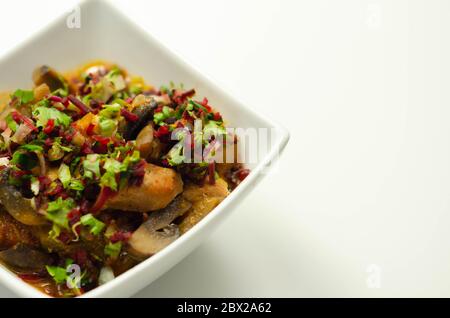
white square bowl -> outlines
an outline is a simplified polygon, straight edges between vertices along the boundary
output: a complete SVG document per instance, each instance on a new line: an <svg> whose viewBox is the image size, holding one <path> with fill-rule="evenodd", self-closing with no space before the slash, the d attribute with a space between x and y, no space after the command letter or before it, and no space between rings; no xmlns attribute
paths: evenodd
<svg viewBox="0 0 450 318"><path fill-rule="evenodd" d="M87 61L98 59L113 61L124 67L134 74L143 76L147 82L157 85L171 82L184 83L185 87L194 87L199 96L206 96L224 116L231 127L250 128L266 128L271 130L271 143L260 152L257 162L251 165L252 173L217 207L193 228L165 249L106 284L86 293L81 297L128 297L145 287L185 257L205 239L245 197L261 178L265 170L278 156L287 144L289 137L287 130L250 109L227 93L212 80L184 61L134 24L106 1L92 0L80 3L81 28L68 28L67 23L67 16L62 16L33 38L20 46L6 56L0 59L0 92L31 86L31 72L37 65L48 64L60 70L72 69ZM24 282L3 266L0 266L0 282L22 297L46 297L43 293Z"/></svg>

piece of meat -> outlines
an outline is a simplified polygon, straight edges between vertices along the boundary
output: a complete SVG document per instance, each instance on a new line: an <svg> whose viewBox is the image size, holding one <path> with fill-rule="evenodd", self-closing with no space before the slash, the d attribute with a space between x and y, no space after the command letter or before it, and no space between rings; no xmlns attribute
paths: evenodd
<svg viewBox="0 0 450 318"><path fill-rule="evenodd" d="M1 207L0 212L0 248L2 249L9 248L13 246L18 243L23 243L32 246L39 246L39 242L37 238L32 234L28 226L23 225L17 221L5 211L3 207Z"/></svg>
<svg viewBox="0 0 450 318"><path fill-rule="evenodd" d="M206 184L200 187L200 186L193 184L187 185L182 195L187 200L192 203L192 207L185 215L179 225L180 232L184 233L194 226L217 206L221 202L228 196L229 192L227 182L222 179L217 179L214 185Z"/></svg>
<svg viewBox="0 0 450 318"><path fill-rule="evenodd" d="M180 175L173 170L172 169L160 167L152 164L147 164L146 171L143 182L140 186L130 186L119 191L118 194L110 198L105 204L105 208L108 208L127 211L144 212L158 210L164 208L179 194L183 191L183 183Z"/></svg>

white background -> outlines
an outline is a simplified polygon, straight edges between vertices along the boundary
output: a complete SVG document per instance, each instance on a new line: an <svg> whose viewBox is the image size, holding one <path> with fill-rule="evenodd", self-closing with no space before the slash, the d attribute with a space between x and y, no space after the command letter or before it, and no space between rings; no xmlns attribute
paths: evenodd
<svg viewBox="0 0 450 318"><path fill-rule="evenodd" d="M252 107L283 123L291 131L291 140L277 170L262 182L219 230L197 250L158 280L137 295L143 297L202 297L228 296L232 297L393 296L450 296L450 44L450 1L440 1L314 0L308 1L199 1L125 1L113 1L135 20L164 43L225 85ZM52 19L71 8L77 1L48 1L0 0L0 55L33 34ZM379 277L380 288L368 288L367 279ZM13 296L10 292L0 286L0 296ZM373 263L377 272L367 273Z"/></svg>

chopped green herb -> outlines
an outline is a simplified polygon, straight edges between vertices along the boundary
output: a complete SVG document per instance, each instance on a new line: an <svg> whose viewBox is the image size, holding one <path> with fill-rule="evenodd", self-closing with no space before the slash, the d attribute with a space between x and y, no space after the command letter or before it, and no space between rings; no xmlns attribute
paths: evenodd
<svg viewBox="0 0 450 318"><path fill-rule="evenodd" d="M114 86L115 91L119 91L125 89L126 87L126 85L123 77L119 68L117 68L117 67L113 69L104 77L111 82Z"/></svg>
<svg viewBox="0 0 450 318"><path fill-rule="evenodd" d="M53 140L53 142L52 146L48 153L48 157L50 161L55 161L61 159L65 154L65 152L69 152L73 151L71 147L63 146L61 143L61 137L58 137Z"/></svg>
<svg viewBox="0 0 450 318"><path fill-rule="evenodd" d="M111 137L115 132L117 128L118 122L117 124L117 120L112 119L104 117L100 117L99 124L101 135L108 137Z"/></svg>
<svg viewBox="0 0 450 318"><path fill-rule="evenodd" d="M83 162L84 175L86 178L93 179L95 176L96 178L100 177L100 159L99 155L95 154L88 154Z"/></svg>
<svg viewBox="0 0 450 318"><path fill-rule="evenodd" d="M34 99L34 93L32 90L28 91L29 90L25 90L17 89L12 95L12 97L16 97L20 104L26 104L30 102Z"/></svg>
<svg viewBox="0 0 450 318"><path fill-rule="evenodd" d="M8 127L14 132L17 130L18 126L18 125L13 119L11 114L8 114L6 118L5 119Z"/></svg>
<svg viewBox="0 0 450 318"><path fill-rule="evenodd" d="M62 97L64 97L68 96L68 90L67 83L64 88L60 88L52 92L53 95L58 95Z"/></svg>
<svg viewBox="0 0 450 318"><path fill-rule="evenodd" d="M34 109L33 114L33 116L37 119L36 123L37 127L45 127L49 119L54 119L56 125L59 125L64 127L68 127L72 121L71 117L55 108L45 107L41 106Z"/></svg>
<svg viewBox="0 0 450 318"><path fill-rule="evenodd" d="M69 184L68 187L70 189L76 191L82 191L84 190L84 186L82 182L83 181L81 181L77 179L71 179Z"/></svg>
<svg viewBox="0 0 450 318"><path fill-rule="evenodd" d="M66 283L69 288L75 289L77 295L79 292L79 285L82 278L76 275L72 278L72 271L70 267L73 263L73 259L66 259L65 263L65 267L53 266L46 266L46 269L49 274L54 280L57 284L61 284Z"/></svg>
<svg viewBox="0 0 450 318"><path fill-rule="evenodd" d="M121 109L121 105L117 103L115 103L111 105L103 105L103 109L99 112L99 115L108 118L114 118L118 116L116 115L119 115Z"/></svg>
<svg viewBox="0 0 450 318"><path fill-rule="evenodd" d="M154 119L155 124L160 125L164 124L163 121L172 116L176 116L176 115L173 109L167 106L162 107L162 111L154 114L153 121Z"/></svg>
<svg viewBox="0 0 450 318"><path fill-rule="evenodd" d="M138 151L133 151L132 155L131 156L129 155L124 159L123 164L124 166L123 171L126 171L128 168L130 164L134 164L138 162L140 159L140 152Z"/></svg>
<svg viewBox="0 0 450 318"><path fill-rule="evenodd" d="M65 283L68 277L66 268L54 266L46 266L47 271L57 284L60 284Z"/></svg>
<svg viewBox="0 0 450 318"><path fill-rule="evenodd" d="M183 155L184 151L184 148L180 142L173 147L172 148L167 155L167 157L168 161L171 166L175 166L179 165L185 161L185 156Z"/></svg>
<svg viewBox="0 0 450 318"><path fill-rule="evenodd" d="M206 113L208 113L208 110L202 105L192 100L189 100L189 104L190 104L196 108L200 109Z"/></svg>
<svg viewBox="0 0 450 318"><path fill-rule="evenodd" d="M71 175L69 166L65 165L67 164L62 163L58 171L58 177L61 182L62 183L64 188L67 188L69 185L71 181Z"/></svg>
<svg viewBox="0 0 450 318"><path fill-rule="evenodd" d="M47 219L48 219L57 225L64 228L69 229L69 225L67 216L70 211L75 207L75 203L73 199L69 198L69 199L64 200L60 197L56 200L48 203L47 211L46 215Z"/></svg>
<svg viewBox="0 0 450 318"><path fill-rule="evenodd" d="M159 124L158 125L166 119L165 115L161 112L159 112L154 114L154 119L153 117L155 124Z"/></svg>
<svg viewBox="0 0 450 318"><path fill-rule="evenodd" d="M39 145L31 144L27 144L19 147L19 149L23 149L32 152L41 152L43 151L43 147Z"/></svg>
<svg viewBox="0 0 450 318"><path fill-rule="evenodd" d="M209 140L210 137L214 136L216 137L227 134L227 132L225 128L222 124L222 123L216 121L210 120L205 126L203 130L204 139Z"/></svg>
<svg viewBox="0 0 450 318"><path fill-rule="evenodd" d="M79 162L80 164L81 158L82 157L77 157L71 161L70 165L70 169L72 173L75 173L76 167L77 169Z"/></svg>
<svg viewBox="0 0 450 318"><path fill-rule="evenodd" d="M127 163L122 163L114 159L108 158L107 158L104 163L103 167L106 171L103 175L100 181L101 186L106 186L110 188L115 191L117 191L117 186L116 175L121 172L123 172L127 170Z"/></svg>
<svg viewBox="0 0 450 318"><path fill-rule="evenodd" d="M60 227L54 223L53 222L52 228L49 232L48 234L50 239L55 240L55 242L58 238L61 232L61 227Z"/></svg>
<svg viewBox="0 0 450 318"><path fill-rule="evenodd" d="M91 214L85 214L87 215L83 215L80 220L81 224L89 227L92 234L97 235L104 229L105 225L104 223L97 219Z"/></svg>
<svg viewBox="0 0 450 318"><path fill-rule="evenodd" d="M172 108L168 107L169 106L164 106L162 110L163 115L167 118L170 117L173 112Z"/></svg>
<svg viewBox="0 0 450 318"><path fill-rule="evenodd" d="M129 88L129 89L132 94L137 95L142 93L142 89L141 87L137 85L134 85Z"/></svg>
<svg viewBox="0 0 450 318"><path fill-rule="evenodd" d="M113 258L117 258L120 253L122 246L122 242L119 241L115 243L110 242L105 246L104 251L105 254L112 257Z"/></svg>

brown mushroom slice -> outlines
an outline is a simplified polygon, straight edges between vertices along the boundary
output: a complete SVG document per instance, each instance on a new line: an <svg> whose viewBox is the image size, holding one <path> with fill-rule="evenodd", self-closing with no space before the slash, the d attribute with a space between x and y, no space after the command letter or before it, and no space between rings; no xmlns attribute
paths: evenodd
<svg viewBox="0 0 450 318"><path fill-rule="evenodd" d="M144 212L153 211L165 208L176 196L182 192L183 188L183 183L180 175L173 170L172 169L160 167L152 164L147 164L146 171L142 184L138 186L129 186L121 190L107 201L104 208L114 209L127 211Z"/></svg>
<svg viewBox="0 0 450 318"><path fill-rule="evenodd" d="M8 181L9 172L8 169L4 169L0 175L0 200L7 212L18 221L26 225L41 225L46 223L45 218L37 213L37 211L33 208L31 200L23 197L21 193L14 186L9 184Z"/></svg>
<svg viewBox="0 0 450 318"><path fill-rule="evenodd" d="M46 84L50 89L51 92L55 91L59 89L67 89L68 85L66 81L63 76L59 74L56 70L46 65L44 65L37 68L33 73L32 78L35 85L38 86L42 84Z"/></svg>
<svg viewBox="0 0 450 318"><path fill-rule="evenodd" d="M217 179L214 185L208 184L201 186L194 184L187 185L182 195L187 200L192 203L192 207L185 215L179 225L180 230L182 234L190 229L208 214L221 202L228 196L229 192L227 182L222 179Z"/></svg>
<svg viewBox="0 0 450 318"><path fill-rule="evenodd" d="M22 243L17 243L14 247L0 252L0 260L12 268L25 270L40 271L44 270L46 265L51 264L53 260L51 256L32 247Z"/></svg>
<svg viewBox="0 0 450 318"><path fill-rule="evenodd" d="M140 228L133 234L132 238L129 242L130 246L132 246L131 253L136 254L143 257L148 257L158 252L168 245L174 241L180 236L180 232L177 225L171 224L158 231L149 230L145 226Z"/></svg>
<svg viewBox="0 0 450 318"><path fill-rule="evenodd" d="M180 233L177 225L171 223L177 218L182 215L191 208L191 204L181 196L176 198L173 202L164 209L151 213L149 217L132 235L128 242L130 247L130 253L143 257L147 257L156 253L171 243L179 237Z"/></svg>

